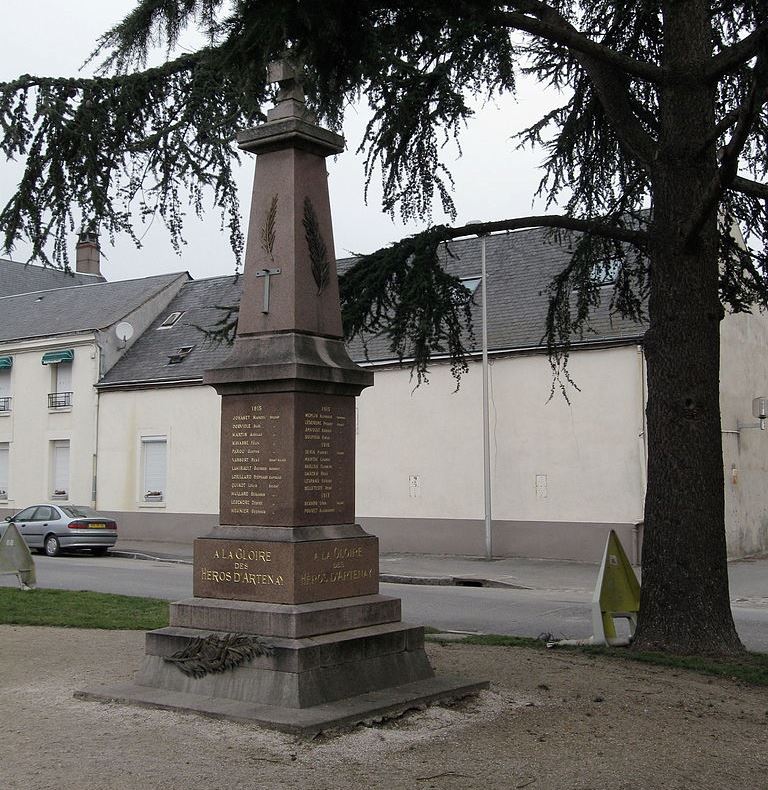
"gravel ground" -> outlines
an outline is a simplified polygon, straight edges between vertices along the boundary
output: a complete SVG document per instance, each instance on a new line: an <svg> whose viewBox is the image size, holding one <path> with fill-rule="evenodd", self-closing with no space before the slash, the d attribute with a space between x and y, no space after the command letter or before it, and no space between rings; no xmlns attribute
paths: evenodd
<svg viewBox="0 0 768 790"><path fill-rule="evenodd" d="M380 726L304 741L251 726L207 720L195 716L73 699L73 691L97 683L130 680L143 655L143 633L0 626L0 789L57 790L288 788L307 790L379 788L448 788L585 790L591 788L768 788L766 737L768 698L765 690L684 672L568 653L454 645L429 645L428 652L437 671L491 679L492 690L454 707L434 707Z"/></svg>

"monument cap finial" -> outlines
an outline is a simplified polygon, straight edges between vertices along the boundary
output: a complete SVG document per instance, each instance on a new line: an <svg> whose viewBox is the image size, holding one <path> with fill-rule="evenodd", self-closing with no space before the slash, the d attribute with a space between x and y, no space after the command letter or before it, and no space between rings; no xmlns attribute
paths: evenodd
<svg viewBox="0 0 768 790"><path fill-rule="evenodd" d="M278 93L276 99L276 106L268 111L268 120L275 120L290 117L299 117L305 119L310 119L305 103L305 94L303 89L302 66L295 59L287 55L285 57L268 65L268 82L278 82Z"/></svg>

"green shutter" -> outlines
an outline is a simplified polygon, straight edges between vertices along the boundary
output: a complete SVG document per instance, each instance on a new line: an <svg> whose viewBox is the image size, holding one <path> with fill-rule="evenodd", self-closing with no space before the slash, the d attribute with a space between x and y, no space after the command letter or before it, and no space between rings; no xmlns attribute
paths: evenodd
<svg viewBox="0 0 768 790"><path fill-rule="evenodd" d="M11 368L13 363L13 358L10 356L0 356L0 369Z"/></svg>
<svg viewBox="0 0 768 790"><path fill-rule="evenodd" d="M63 362L71 362L74 358L74 351L70 349L47 352L42 356L42 365L55 364Z"/></svg>

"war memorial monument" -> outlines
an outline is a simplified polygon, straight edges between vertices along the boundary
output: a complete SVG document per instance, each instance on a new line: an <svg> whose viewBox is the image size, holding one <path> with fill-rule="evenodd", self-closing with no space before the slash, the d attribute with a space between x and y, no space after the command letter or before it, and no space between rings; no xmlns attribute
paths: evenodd
<svg viewBox="0 0 768 790"><path fill-rule="evenodd" d="M435 675L424 650L424 628L401 623L401 600L379 594L378 540L355 523L355 397L373 382L373 373L356 365L348 355L343 340L325 158L343 152L344 138L317 125L305 105L303 91L291 66L284 62L273 65L271 77L280 85L276 106L269 111L267 122L238 136L240 148L257 156L237 334L230 357L222 367L207 372L204 380L221 394L220 526L194 542L194 597L170 605L170 626L147 634L145 660L133 683L78 691L81 698L120 701L257 723L284 731L307 734L398 714L410 708L461 697L487 687L487 683Z"/></svg>

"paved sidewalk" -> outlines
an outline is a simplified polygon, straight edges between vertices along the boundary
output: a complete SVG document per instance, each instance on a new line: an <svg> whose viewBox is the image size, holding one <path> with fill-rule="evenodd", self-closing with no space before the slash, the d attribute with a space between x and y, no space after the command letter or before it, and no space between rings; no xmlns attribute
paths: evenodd
<svg viewBox="0 0 768 790"><path fill-rule="evenodd" d="M385 582L442 585L505 587L536 590L593 592L596 583L600 557L595 563L525 558L500 558L489 561L482 558L448 555L400 554L386 553L380 556L381 581ZM732 598L736 600L768 600L768 556L729 562L729 573ZM112 553L116 555L188 563L192 562L192 544L165 542L119 540Z"/></svg>

